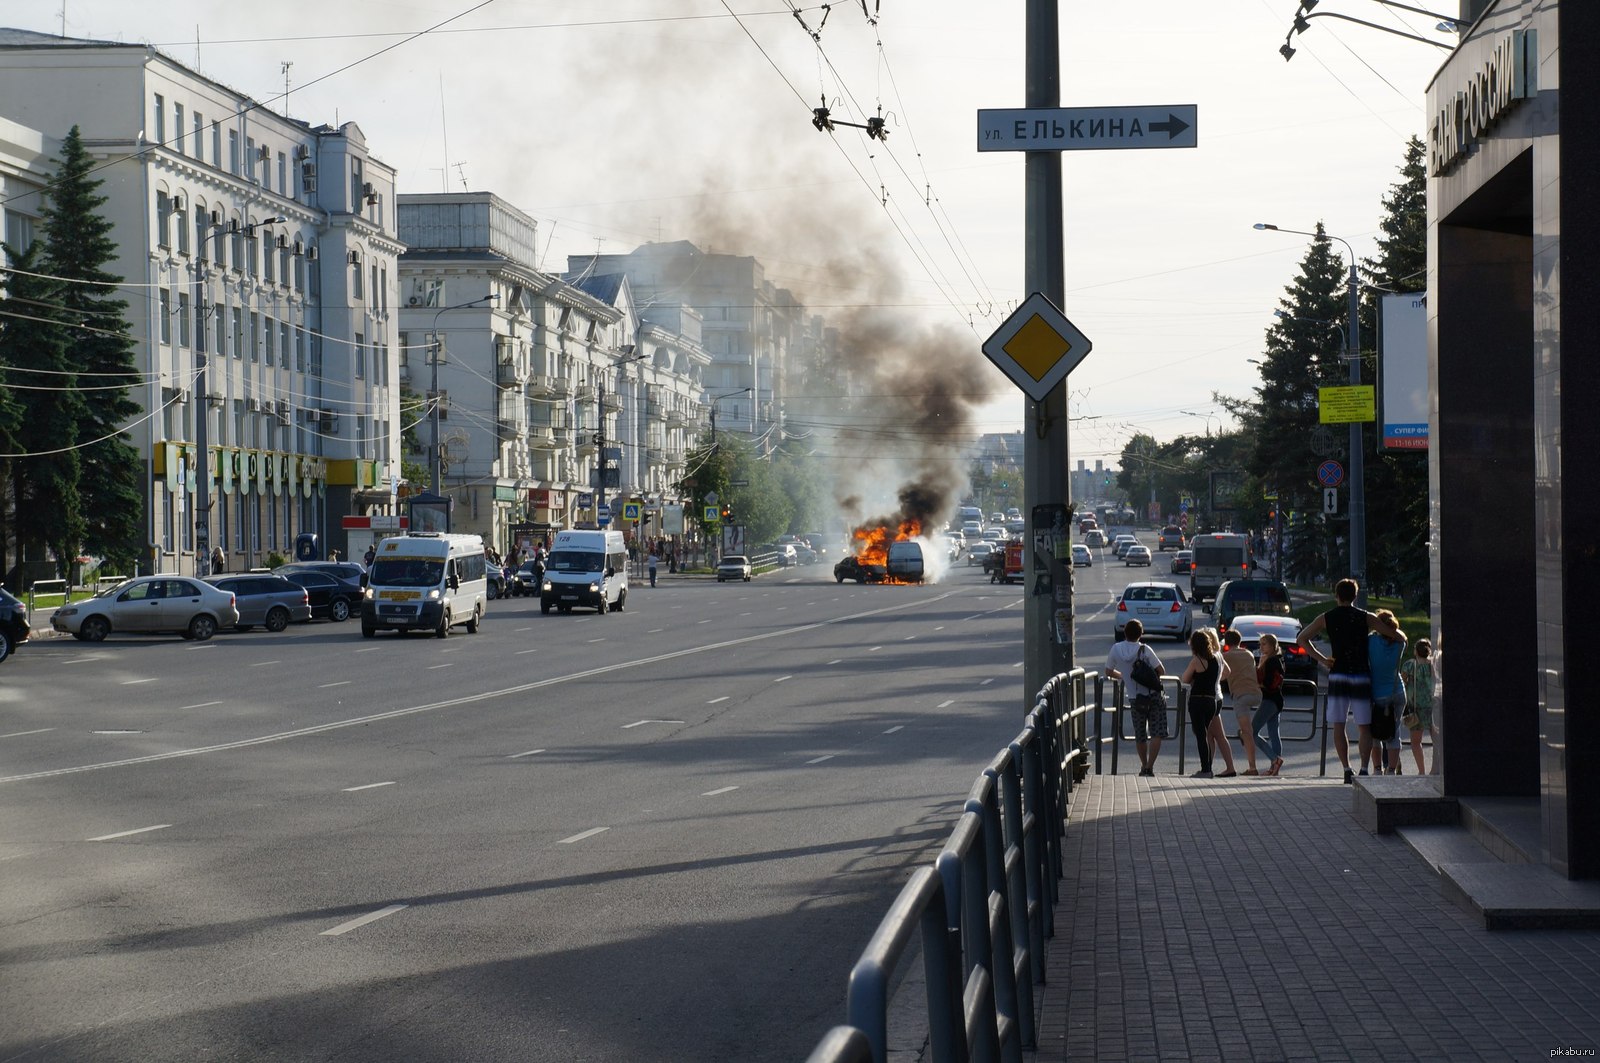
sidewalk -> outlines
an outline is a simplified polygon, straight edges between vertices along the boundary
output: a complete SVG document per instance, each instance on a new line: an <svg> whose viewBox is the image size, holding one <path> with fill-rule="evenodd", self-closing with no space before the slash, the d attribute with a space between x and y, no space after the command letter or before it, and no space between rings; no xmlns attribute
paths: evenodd
<svg viewBox="0 0 1600 1063"><path fill-rule="evenodd" d="M1196 780L1164 773L1153 777L1094 775L1075 793L1063 855L1066 868L1054 939L1050 940L1037 1060L1411 1060L1488 1061L1550 1059L1562 1049L1600 1050L1600 931L1489 931L1441 894L1439 875L1398 836L1369 834L1351 815L1352 787L1315 778Z"/></svg>

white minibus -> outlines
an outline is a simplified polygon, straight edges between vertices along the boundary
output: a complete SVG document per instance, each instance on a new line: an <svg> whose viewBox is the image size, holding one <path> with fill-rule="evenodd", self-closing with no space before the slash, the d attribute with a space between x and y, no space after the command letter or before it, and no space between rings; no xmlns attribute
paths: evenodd
<svg viewBox="0 0 1600 1063"><path fill-rule="evenodd" d="M609 530L564 530L557 533L551 547L541 591L541 612L547 614L554 608L566 614L576 606L595 607L602 615L613 609L620 612L625 609L628 587L627 554L622 532Z"/></svg>
<svg viewBox="0 0 1600 1063"><path fill-rule="evenodd" d="M361 616L363 637L373 637L378 629L430 631L443 639L457 623L466 626L468 633L476 633L486 611L487 589L485 548L479 535L419 533L386 538L379 542L367 582Z"/></svg>

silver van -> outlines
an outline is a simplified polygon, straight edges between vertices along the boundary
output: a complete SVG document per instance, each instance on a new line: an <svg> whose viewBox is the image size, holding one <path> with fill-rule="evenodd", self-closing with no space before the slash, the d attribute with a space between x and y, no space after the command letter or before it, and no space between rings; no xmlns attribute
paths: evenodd
<svg viewBox="0 0 1600 1063"><path fill-rule="evenodd" d="M914 541L895 541L889 545L887 556L887 568L890 579L917 582L922 582L924 578L924 558L921 544Z"/></svg>

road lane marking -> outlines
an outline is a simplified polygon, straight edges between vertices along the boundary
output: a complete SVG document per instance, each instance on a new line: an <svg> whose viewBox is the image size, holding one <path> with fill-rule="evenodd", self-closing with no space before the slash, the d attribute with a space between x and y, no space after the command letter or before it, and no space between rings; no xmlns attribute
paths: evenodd
<svg viewBox="0 0 1600 1063"><path fill-rule="evenodd" d="M740 788L734 785L730 785L700 794L705 797L716 796L731 792Z"/></svg>
<svg viewBox="0 0 1600 1063"><path fill-rule="evenodd" d="M988 685L994 681L994 677L989 677L981 680L979 685Z"/></svg>
<svg viewBox="0 0 1600 1063"><path fill-rule="evenodd" d="M419 714L455 708L521 695L537 690L630 669L643 668L694 655L719 652L759 642L789 638L797 634L846 623L929 606L959 594L954 589L930 599L904 598L895 603L846 615L632 659L498 689L486 691L232 741L153 754L0 777L0 784L20 782L109 769L129 767L169 760L237 750L325 733Z"/></svg>
<svg viewBox="0 0 1600 1063"><path fill-rule="evenodd" d="M428 670L435 670L453 666L453 662L445 662L447 663L438 664L429 666Z"/></svg>
<svg viewBox="0 0 1600 1063"><path fill-rule="evenodd" d="M209 701L211 702L199 703L180 707L180 711L198 709L217 706L225 703L222 701Z"/></svg>
<svg viewBox="0 0 1600 1063"><path fill-rule="evenodd" d="M603 637L586 640L590 644L598 643L606 641L606 638Z"/></svg>
<svg viewBox="0 0 1600 1063"><path fill-rule="evenodd" d="M822 763L835 757L835 754L827 754L812 759L805 762L808 765L812 765Z"/></svg>
<svg viewBox="0 0 1600 1063"><path fill-rule="evenodd" d="M534 629L530 626L531 627L522 627L514 629L514 633L519 633L531 631Z"/></svg>
<svg viewBox="0 0 1600 1063"><path fill-rule="evenodd" d="M270 660L272 661L256 662L252 663L250 667L259 667L275 665L283 662L276 660Z"/></svg>
<svg viewBox="0 0 1600 1063"><path fill-rule="evenodd" d="M954 699L947 699L939 704L936 708L942 709L950 706L954 704Z"/></svg>
<svg viewBox="0 0 1600 1063"><path fill-rule="evenodd" d="M538 651L535 649L525 649L527 650L516 651L516 655L524 655L534 653Z"/></svg>
<svg viewBox="0 0 1600 1063"><path fill-rule="evenodd" d="M646 633L659 633L664 632L665 628L649 629Z"/></svg>
<svg viewBox="0 0 1600 1063"><path fill-rule="evenodd" d="M66 659L58 663L61 664L73 664L91 662L102 659L100 656L86 656L82 657Z"/></svg>
<svg viewBox="0 0 1600 1063"><path fill-rule="evenodd" d="M880 645L876 646L869 647L868 652L875 652L884 648Z"/></svg>
<svg viewBox="0 0 1600 1063"><path fill-rule="evenodd" d="M914 635L908 635L903 638L903 641L909 641L913 640L918 636Z"/></svg>
<svg viewBox="0 0 1600 1063"><path fill-rule="evenodd" d="M777 678L772 682L776 683L780 683L788 680L793 678L792 674L788 675L785 675Z"/></svg>
<svg viewBox="0 0 1600 1063"><path fill-rule="evenodd" d="M145 733L144 731L136 729L104 729L90 731L91 734L100 735L124 735Z"/></svg>
<svg viewBox="0 0 1600 1063"><path fill-rule="evenodd" d="M559 840L556 844L572 844L596 836L609 830L609 827L596 827L579 833L569 837Z"/></svg>
<svg viewBox="0 0 1600 1063"><path fill-rule="evenodd" d="M122 681L120 685L138 685L158 681L157 677L148 678Z"/></svg>
<svg viewBox="0 0 1600 1063"><path fill-rule="evenodd" d="M754 614L750 611L746 611L738 614L738 616L743 617L748 617Z"/></svg>
<svg viewBox="0 0 1600 1063"><path fill-rule="evenodd" d="M405 904L393 904L344 923L323 932L318 936L339 936L367 924L396 913L409 907Z"/></svg>
<svg viewBox="0 0 1600 1063"><path fill-rule="evenodd" d="M945 625L940 625L933 628L934 631L940 631L944 630Z"/></svg>
<svg viewBox="0 0 1600 1063"><path fill-rule="evenodd" d="M622 729L630 729L649 724L683 725L686 721L678 720L654 719L643 719L627 725L622 725Z"/></svg>
<svg viewBox="0 0 1600 1063"><path fill-rule="evenodd" d="M722 696L706 702L709 705L714 705L729 700L729 696Z"/></svg>
<svg viewBox="0 0 1600 1063"><path fill-rule="evenodd" d="M324 689L346 685L351 685L352 681L338 681L319 685L319 689Z"/></svg>
<svg viewBox="0 0 1600 1063"><path fill-rule="evenodd" d="M353 792L370 789L388 786L397 784L393 781L375 783L345 788L341 792Z"/></svg>
<svg viewBox="0 0 1600 1063"><path fill-rule="evenodd" d="M542 753L546 751L544 748L539 748L511 755L506 759L515 759L534 755Z"/></svg>
<svg viewBox="0 0 1600 1063"><path fill-rule="evenodd" d="M170 828L172 824L161 824L146 827L113 833L88 839L86 841L95 842L106 841L145 833Z"/></svg>
<svg viewBox="0 0 1600 1063"><path fill-rule="evenodd" d="M0 739L32 735L52 731L56 728L51 727L11 733L0 735Z"/></svg>
<svg viewBox="0 0 1600 1063"><path fill-rule="evenodd" d="M1024 662L1018 661L1011 666L1014 668L1019 668L1023 667Z"/></svg>
<svg viewBox="0 0 1600 1063"><path fill-rule="evenodd" d="M704 619L696 622L698 624L705 624L713 621L710 619Z"/></svg>
<svg viewBox="0 0 1600 1063"><path fill-rule="evenodd" d="M904 725L896 725L882 732L884 734L892 734L904 729Z"/></svg>
<svg viewBox="0 0 1600 1063"><path fill-rule="evenodd" d="M827 662L828 667L842 663L842 659L835 659Z"/></svg>
<svg viewBox="0 0 1600 1063"><path fill-rule="evenodd" d="M367 652L375 652L383 647L372 646L370 647L365 647L354 650L354 652L360 653Z"/></svg>

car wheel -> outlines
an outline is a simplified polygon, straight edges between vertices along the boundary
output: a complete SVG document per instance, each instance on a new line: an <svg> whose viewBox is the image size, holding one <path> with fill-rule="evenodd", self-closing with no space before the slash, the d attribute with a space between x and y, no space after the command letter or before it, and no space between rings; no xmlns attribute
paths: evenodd
<svg viewBox="0 0 1600 1063"><path fill-rule="evenodd" d="M475 606L471 617L465 626L468 634L475 634L479 631L481 620L481 611Z"/></svg>
<svg viewBox="0 0 1600 1063"><path fill-rule="evenodd" d="M269 632L277 633L286 629L290 620L290 615L287 609L275 608L267 614L264 625Z"/></svg>
<svg viewBox="0 0 1600 1063"><path fill-rule="evenodd" d="M548 615L551 610L551 606L549 602L543 602L542 600L540 607L541 613L544 615Z"/></svg>
<svg viewBox="0 0 1600 1063"><path fill-rule="evenodd" d="M0 635L0 662L6 660L14 651L14 644L9 636L5 635Z"/></svg>
<svg viewBox="0 0 1600 1063"><path fill-rule="evenodd" d="M844 581L844 577L842 576L836 575L836 579L838 583L842 585Z"/></svg>
<svg viewBox="0 0 1600 1063"><path fill-rule="evenodd" d="M217 628L217 624L214 618L206 614L202 614L194 617L188 626L186 632L189 638L195 641L207 641L215 635Z"/></svg>
<svg viewBox="0 0 1600 1063"><path fill-rule="evenodd" d="M104 617L94 616L84 620L80 627L80 632L84 641L97 642L103 641L110 632L110 624Z"/></svg>
<svg viewBox="0 0 1600 1063"><path fill-rule="evenodd" d="M371 638L375 637L376 631L374 627L363 624L362 629L362 636L365 638Z"/></svg>
<svg viewBox="0 0 1600 1063"><path fill-rule="evenodd" d="M451 618L448 610L442 611L441 620L439 626L435 632L437 638L443 639L449 636L451 624Z"/></svg>
<svg viewBox="0 0 1600 1063"><path fill-rule="evenodd" d="M615 610L622 613L625 609L627 593L625 588L619 596L618 602L616 603Z"/></svg>
<svg viewBox="0 0 1600 1063"><path fill-rule="evenodd" d="M81 641L87 641L87 637L80 629L80 631L72 633L72 637L76 640Z"/></svg>
<svg viewBox="0 0 1600 1063"><path fill-rule="evenodd" d="M330 619L335 622L343 622L349 619L351 612L350 603L345 598L335 598L330 603Z"/></svg>
<svg viewBox="0 0 1600 1063"><path fill-rule="evenodd" d="M600 615L605 615L609 612L608 601L602 588L597 605L597 613Z"/></svg>

